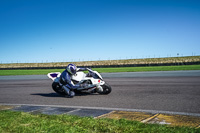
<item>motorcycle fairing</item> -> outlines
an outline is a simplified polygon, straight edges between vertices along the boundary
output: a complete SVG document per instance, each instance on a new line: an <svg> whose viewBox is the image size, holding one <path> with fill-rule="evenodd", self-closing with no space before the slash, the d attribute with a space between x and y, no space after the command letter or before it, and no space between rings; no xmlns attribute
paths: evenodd
<svg viewBox="0 0 200 133"><path fill-rule="evenodd" d="M72 76L72 80L78 81L78 82L85 78L85 73L83 72L77 72L76 74Z"/></svg>

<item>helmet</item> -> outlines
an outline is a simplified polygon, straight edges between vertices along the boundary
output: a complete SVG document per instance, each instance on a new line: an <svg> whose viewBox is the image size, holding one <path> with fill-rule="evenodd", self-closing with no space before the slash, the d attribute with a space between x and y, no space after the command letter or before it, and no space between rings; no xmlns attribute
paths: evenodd
<svg viewBox="0 0 200 133"><path fill-rule="evenodd" d="M77 69L76 65L72 64L69 64L66 69L71 75L75 75L77 71Z"/></svg>

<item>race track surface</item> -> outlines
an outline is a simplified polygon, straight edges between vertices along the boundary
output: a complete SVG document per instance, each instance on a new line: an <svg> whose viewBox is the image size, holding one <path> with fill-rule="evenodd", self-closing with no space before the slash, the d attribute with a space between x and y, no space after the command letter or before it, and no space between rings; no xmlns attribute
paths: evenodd
<svg viewBox="0 0 200 133"><path fill-rule="evenodd" d="M174 72L146 72L124 73L118 73L102 74L106 82L112 86L112 92L108 95L91 94L89 95L78 95L73 98L67 98L57 95L51 88L51 83L53 82L44 75L24 76L0 76L0 104L25 104L48 105L75 106L85 107L100 108L110 108L127 109L146 110L165 111L180 112L191 113L195 113L200 114L200 71L182 71Z"/></svg>

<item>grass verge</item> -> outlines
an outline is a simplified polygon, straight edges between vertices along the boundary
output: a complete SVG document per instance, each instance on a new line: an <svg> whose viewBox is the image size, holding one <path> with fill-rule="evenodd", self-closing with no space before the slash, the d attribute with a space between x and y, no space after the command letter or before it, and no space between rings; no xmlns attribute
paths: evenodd
<svg viewBox="0 0 200 133"><path fill-rule="evenodd" d="M0 70L0 76L4 76L15 75L45 75L51 72L61 72L65 69L36 69L34 70Z"/></svg>
<svg viewBox="0 0 200 133"><path fill-rule="evenodd" d="M84 132L116 132L114 133L121 132L132 132L130 133L139 132L147 132L156 133L160 132L164 133L183 132L191 132L195 133L200 132L200 129L195 128L183 127L171 127L166 125L150 124L146 124L134 121L131 121L123 119L118 120L108 119L96 119L89 117L82 117L67 115L43 115L45 114L33 115L28 113L20 112L16 112L5 110L7 111L0 111L0 132L30 132L28 133L37 132L37 133L44 132L42 133L49 132L47 133L56 132Z"/></svg>
<svg viewBox="0 0 200 133"><path fill-rule="evenodd" d="M95 70L101 73L120 72L137 72L154 71L170 71L187 70L200 70L200 65L183 65L179 66L164 66L142 67L125 67L107 68L96 68L92 69ZM46 75L47 73L54 72L61 72L65 69L36 69L34 70L0 70L0 76L9 75Z"/></svg>
<svg viewBox="0 0 200 133"><path fill-rule="evenodd" d="M138 72L153 71L171 71L186 70L200 70L200 65L183 65L181 66L155 66L139 67L124 67L108 68L95 68L95 70L98 70L96 71L104 73L107 72Z"/></svg>

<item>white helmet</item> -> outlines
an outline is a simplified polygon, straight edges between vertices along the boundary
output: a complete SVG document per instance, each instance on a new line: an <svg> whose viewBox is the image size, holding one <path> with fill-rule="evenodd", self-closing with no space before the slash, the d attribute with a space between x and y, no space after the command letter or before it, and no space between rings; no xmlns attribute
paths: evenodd
<svg viewBox="0 0 200 133"><path fill-rule="evenodd" d="M76 65L72 64L69 64L66 69L71 75L75 75L77 71L77 69Z"/></svg>

